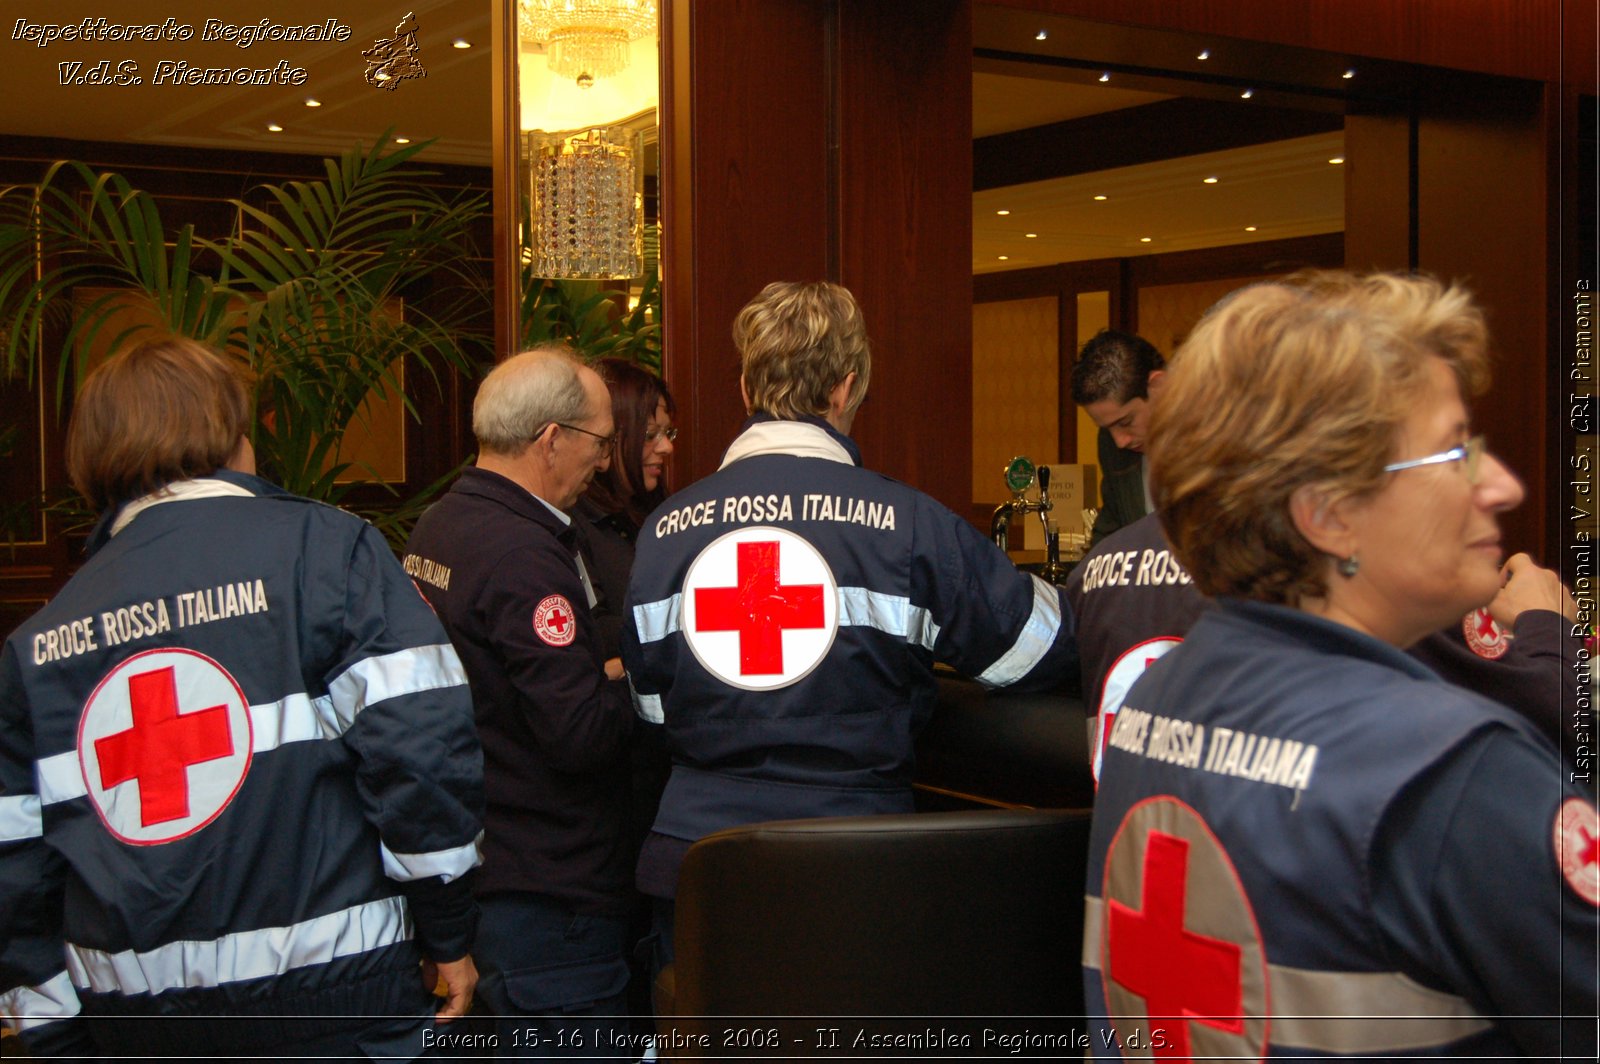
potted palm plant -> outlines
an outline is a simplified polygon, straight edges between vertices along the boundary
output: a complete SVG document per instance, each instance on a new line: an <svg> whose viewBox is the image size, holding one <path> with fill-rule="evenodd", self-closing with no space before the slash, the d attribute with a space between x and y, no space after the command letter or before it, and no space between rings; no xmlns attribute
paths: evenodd
<svg viewBox="0 0 1600 1064"><path fill-rule="evenodd" d="M355 485L339 448L370 395L386 395L414 419L416 410L399 381L400 367L434 378L451 369L469 372L489 353L488 337L465 325L474 301L486 298L470 252L469 228L487 209L482 194L447 195L421 184L408 164L425 144L396 147L385 137L324 161L324 179L260 186L250 200L233 200L239 224L225 237L200 237L189 224L168 232L155 199L120 176L67 160L53 164L39 183L0 189L0 352L6 374L43 382L45 337L60 336L55 385L58 407L69 396L92 358L156 330L200 339L249 366L261 411L253 441L262 473L294 492L338 504ZM430 314L403 296L421 283L442 291L458 282L464 299L433 300ZM423 500L413 499L378 508L394 539L404 537L403 519Z"/></svg>

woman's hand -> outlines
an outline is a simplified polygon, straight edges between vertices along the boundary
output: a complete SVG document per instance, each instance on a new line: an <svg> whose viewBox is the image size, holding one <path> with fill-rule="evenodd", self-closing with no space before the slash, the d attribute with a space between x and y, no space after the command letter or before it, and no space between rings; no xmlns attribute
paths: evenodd
<svg viewBox="0 0 1600 1064"><path fill-rule="evenodd" d="M1502 569L1504 582L1501 589L1486 608L1501 629L1511 630L1518 616L1527 609L1541 609L1559 613L1570 621L1576 621L1577 610L1575 599L1554 571L1538 566L1527 553L1517 553L1507 560Z"/></svg>

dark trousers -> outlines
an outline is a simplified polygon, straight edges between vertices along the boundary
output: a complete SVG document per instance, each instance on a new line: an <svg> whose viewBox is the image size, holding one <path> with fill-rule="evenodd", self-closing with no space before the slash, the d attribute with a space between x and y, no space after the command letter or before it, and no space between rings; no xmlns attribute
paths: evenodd
<svg viewBox="0 0 1600 1064"><path fill-rule="evenodd" d="M473 955L482 975L477 998L496 1016L497 1057L531 1059L595 1058L636 1061L641 1054L631 1049L625 992L629 976L627 919L579 914L554 901L529 893L501 893L480 898L481 919Z"/></svg>

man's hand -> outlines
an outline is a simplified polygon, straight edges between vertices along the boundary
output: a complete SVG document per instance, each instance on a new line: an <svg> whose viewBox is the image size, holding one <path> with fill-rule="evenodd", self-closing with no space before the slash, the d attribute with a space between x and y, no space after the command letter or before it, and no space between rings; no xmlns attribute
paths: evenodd
<svg viewBox="0 0 1600 1064"><path fill-rule="evenodd" d="M477 970L470 955L466 955L458 960L450 962L424 961L422 967L424 985L431 992L438 992L441 988L446 999L446 1004L436 1015L436 1023L445 1024L465 1015L471 1007L475 987L479 978Z"/></svg>
<svg viewBox="0 0 1600 1064"><path fill-rule="evenodd" d="M1540 609L1559 613L1570 621L1576 619L1577 607L1573 597L1554 571L1538 566L1527 553L1518 553L1508 559L1502 569L1503 587L1486 608L1501 629L1511 630L1518 616L1527 609Z"/></svg>

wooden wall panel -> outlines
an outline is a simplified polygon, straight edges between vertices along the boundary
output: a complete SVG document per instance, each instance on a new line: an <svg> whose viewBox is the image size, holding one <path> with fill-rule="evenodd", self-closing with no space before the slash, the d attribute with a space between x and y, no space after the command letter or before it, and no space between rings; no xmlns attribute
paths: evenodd
<svg viewBox="0 0 1600 1064"><path fill-rule="evenodd" d="M839 2L839 81L837 85L840 155L840 280L860 299L874 346L873 393L854 428L867 465L909 482L959 511L970 501L971 477L971 14L968 0L927 0L915 4Z"/></svg>
<svg viewBox="0 0 1600 1064"><path fill-rule="evenodd" d="M1417 135L1417 266L1442 278L1463 281L1487 310L1494 357L1492 393L1473 405L1475 425L1489 436L1494 450L1528 486L1527 502L1501 520L1509 549L1527 551L1552 564L1562 476L1556 460L1557 426L1542 417L1551 389L1560 390L1549 365L1552 350L1547 270L1553 242L1546 223L1553 213L1547 190L1547 152L1541 122L1541 91L1529 84L1522 93L1468 101L1449 99L1428 103L1419 119Z"/></svg>
<svg viewBox="0 0 1600 1064"><path fill-rule="evenodd" d="M729 328L738 309L770 281L828 279L850 287L862 304L875 353L873 386L856 431L868 465L916 484L954 506L970 488L970 10L967 0L854 4L839 0L730 0L713 4L665 0L663 23L665 76L663 165L666 370L686 431L679 441L677 476L680 483L711 473L743 417ZM920 397L939 395L937 415Z"/></svg>
<svg viewBox="0 0 1600 1064"><path fill-rule="evenodd" d="M779 3L739 0L711 4L664 0L662 27L666 89L663 100L663 262L666 376L678 406L679 436L674 475L680 485L712 472L744 417L730 327L739 309L769 281L827 279L836 224L829 211L835 174L830 166L830 6L820 0Z"/></svg>

